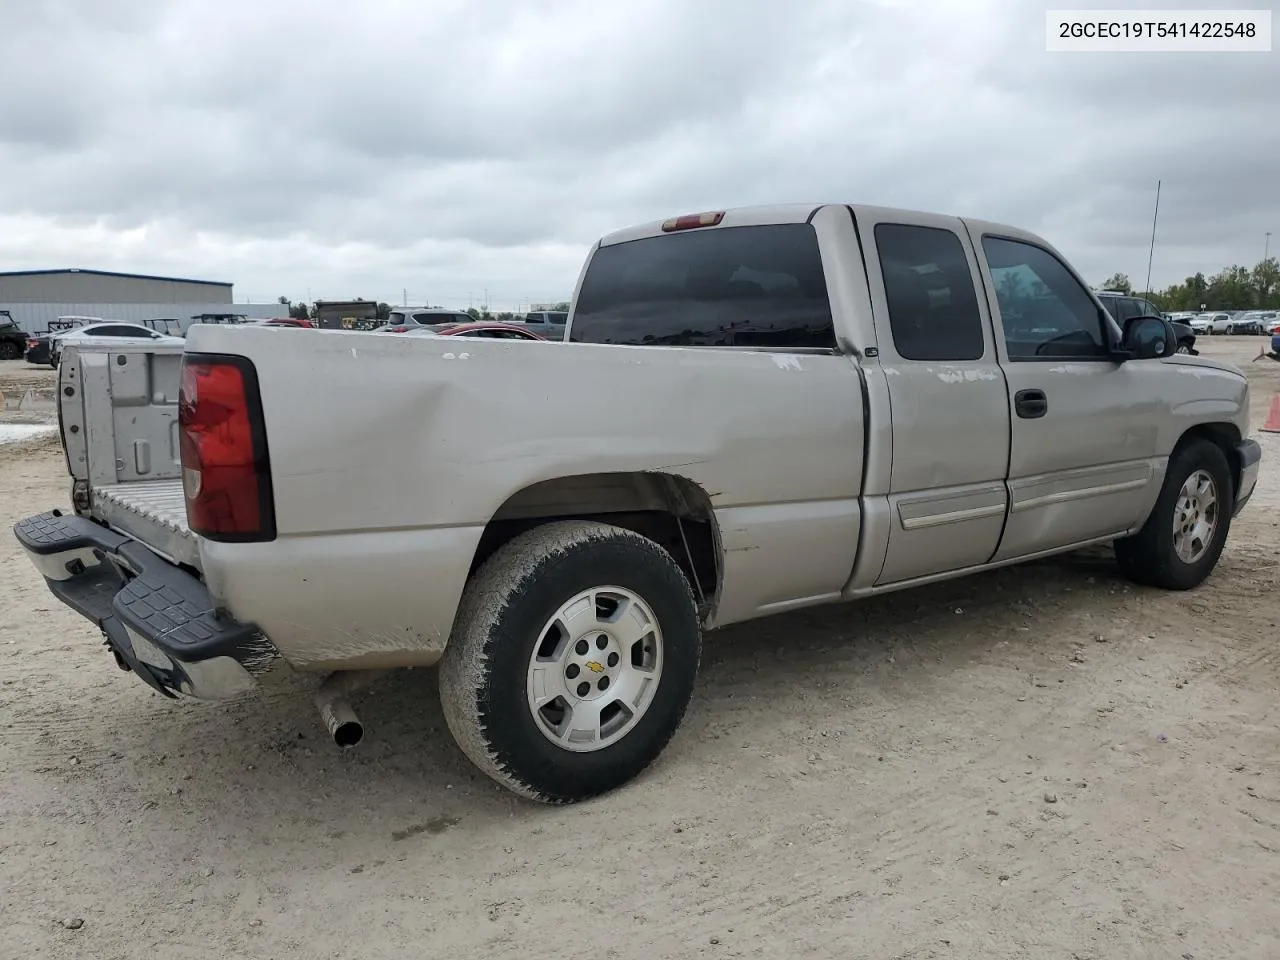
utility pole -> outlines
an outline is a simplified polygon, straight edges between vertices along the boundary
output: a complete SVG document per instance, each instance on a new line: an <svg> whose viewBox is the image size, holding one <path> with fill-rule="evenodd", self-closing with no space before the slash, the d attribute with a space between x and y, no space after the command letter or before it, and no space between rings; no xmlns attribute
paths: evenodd
<svg viewBox="0 0 1280 960"><path fill-rule="evenodd" d="M407 307L407 288L402 288L402 305Z"/></svg>
<svg viewBox="0 0 1280 960"><path fill-rule="evenodd" d="M1268 259L1269 253L1269 239L1272 234L1269 230L1265 233L1264 254L1263 260L1264 262Z"/></svg>
<svg viewBox="0 0 1280 960"><path fill-rule="evenodd" d="M1149 255L1148 272L1144 293L1150 297L1151 290L1150 285L1156 235L1156 226L1158 219L1158 212L1161 184L1158 179L1155 203L1155 211L1153 217L1153 224L1150 250Z"/></svg>

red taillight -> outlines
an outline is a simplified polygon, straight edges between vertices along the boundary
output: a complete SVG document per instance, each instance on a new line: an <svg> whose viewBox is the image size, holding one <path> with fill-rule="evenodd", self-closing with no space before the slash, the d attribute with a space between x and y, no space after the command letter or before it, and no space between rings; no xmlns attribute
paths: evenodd
<svg viewBox="0 0 1280 960"><path fill-rule="evenodd" d="M402 333L407 332L409 328L406 326L396 326L390 328L390 332Z"/></svg>
<svg viewBox="0 0 1280 960"><path fill-rule="evenodd" d="M256 373L251 363L244 357L192 354L183 359L179 401L179 445L188 524L192 532L212 540L236 542L273 540L275 533L272 484Z"/></svg>
<svg viewBox="0 0 1280 960"><path fill-rule="evenodd" d="M682 216L670 219L663 223L662 230L666 232L720 225L725 215L724 211L710 212Z"/></svg>
<svg viewBox="0 0 1280 960"><path fill-rule="evenodd" d="M26 344L28 349L33 349L39 346L39 340L35 339L29 339Z"/></svg>

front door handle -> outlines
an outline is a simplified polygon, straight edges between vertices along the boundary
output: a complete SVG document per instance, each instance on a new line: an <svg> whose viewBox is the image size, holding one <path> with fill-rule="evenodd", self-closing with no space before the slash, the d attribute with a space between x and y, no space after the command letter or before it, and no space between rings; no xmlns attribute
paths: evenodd
<svg viewBox="0 0 1280 960"><path fill-rule="evenodd" d="M1043 390L1035 389L1025 389L1017 392L1014 397L1014 408L1018 417L1026 419L1035 419L1043 417L1047 412L1048 407L1046 395Z"/></svg>

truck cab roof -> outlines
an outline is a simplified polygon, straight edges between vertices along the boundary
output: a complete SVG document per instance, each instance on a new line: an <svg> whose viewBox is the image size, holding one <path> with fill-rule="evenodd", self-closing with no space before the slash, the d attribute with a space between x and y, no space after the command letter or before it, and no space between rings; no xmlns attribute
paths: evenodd
<svg viewBox="0 0 1280 960"><path fill-rule="evenodd" d="M1037 235L1011 225L948 214L866 204L831 202L821 202L745 206L702 212L696 212L638 224L611 232L600 239L597 246L608 246L633 240L659 236L688 227L674 227L676 221L698 217L719 217L715 222L703 225L701 229L809 222L818 211L826 207L841 206L849 208L855 216L879 219L903 219L910 223L928 220L950 223L961 221L981 226L984 231L1003 235L1013 239L1031 240L1045 246L1047 242Z"/></svg>

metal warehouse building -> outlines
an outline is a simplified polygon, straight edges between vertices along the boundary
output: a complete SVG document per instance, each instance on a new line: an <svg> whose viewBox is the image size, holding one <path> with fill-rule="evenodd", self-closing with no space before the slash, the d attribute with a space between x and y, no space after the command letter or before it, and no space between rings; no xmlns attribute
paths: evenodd
<svg viewBox="0 0 1280 960"><path fill-rule="evenodd" d="M69 302L111 304L145 303L166 304L189 302L232 303L233 299L232 283L151 276L72 268L68 269L9 272L0 272L0 302L29 303Z"/></svg>
<svg viewBox="0 0 1280 960"><path fill-rule="evenodd" d="M263 318L280 315L285 308L277 303L266 304L234 303L232 283L69 268L64 269L0 272L0 310L8 310L20 327L34 334L47 331L49 321L60 316L90 316L113 320L140 322L151 319L170 318L187 322L193 315L205 313L234 313Z"/></svg>

